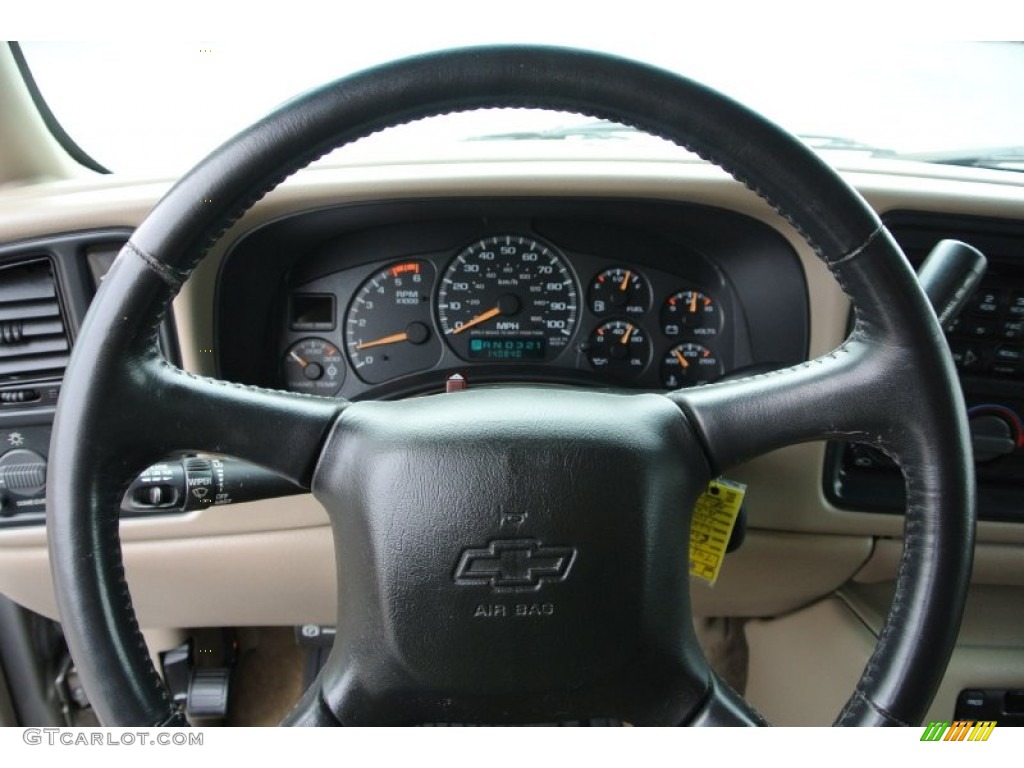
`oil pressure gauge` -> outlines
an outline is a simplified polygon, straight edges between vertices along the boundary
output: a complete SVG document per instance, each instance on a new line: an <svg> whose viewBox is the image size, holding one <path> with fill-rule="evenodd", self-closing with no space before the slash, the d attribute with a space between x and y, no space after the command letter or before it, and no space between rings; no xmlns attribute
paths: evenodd
<svg viewBox="0 0 1024 768"><path fill-rule="evenodd" d="M638 377L647 367L650 357L651 346L647 333L639 326L629 321L616 319L606 322L597 327L590 337L588 344L588 354L591 365L597 370L617 379L630 379Z"/></svg>

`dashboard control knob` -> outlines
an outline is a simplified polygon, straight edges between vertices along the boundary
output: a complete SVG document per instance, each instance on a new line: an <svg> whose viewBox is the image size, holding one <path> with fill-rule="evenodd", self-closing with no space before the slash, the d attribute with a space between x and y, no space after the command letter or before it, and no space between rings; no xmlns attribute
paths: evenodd
<svg viewBox="0 0 1024 768"><path fill-rule="evenodd" d="M5 453L0 459L0 491L6 491L14 495L26 498L36 496L44 490L46 483L47 463L45 458L36 452L25 449L17 449Z"/></svg>
<svg viewBox="0 0 1024 768"><path fill-rule="evenodd" d="M1001 415L993 413L986 413L970 419L969 426L975 463L984 463L1012 453L1018 446L1014 428L1008 420Z"/></svg>

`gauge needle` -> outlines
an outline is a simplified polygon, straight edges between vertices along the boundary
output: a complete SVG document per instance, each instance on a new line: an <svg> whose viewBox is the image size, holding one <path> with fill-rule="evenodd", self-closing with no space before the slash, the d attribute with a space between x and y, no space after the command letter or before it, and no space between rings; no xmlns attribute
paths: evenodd
<svg viewBox="0 0 1024 768"><path fill-rule="evenodd" d="M501 314L501 309L497 306L473 318L462 325L449 332L456 335L472 327L488 320Z"/></svg>
<svg viewBox="0 0 1024 768"><path fill-rule="evenodd" d="M373 347L380 346L408 340L408 332L399 332L372 341L359 343L356 347L357 351Z"/></svg>
<svg viewBox="0 0 1024 768"><path fill-rule="evenodd" d="M627 331L619 341L623 344L628 344L630 337L635 329L635 326L629 324Z"/></svg>
<svg viewBox="0 0 1024 768"><path fill-rule="evenodd" d="M629 280L631 275L631 271L627 270L624 277L619 286L619 290L623 292L627 290Z"/></svg>
<svg viewBox="0 0 1024 768"><path fill-rule="evenodd" d="M308 362L300 356L293 350L288 355L297 362L302 368L306 368L308 366Z"/></svg>
<svg viewBox="0 0 1024 768"><path fill-rule="evenodd" d="M697 308L698 298L699 294L694 291L691 295L691 300L689 306L689 311L692 313L697 313Z"/></svg>
<svg viewBox="0 0 1024 768"><path fill-rule="evenodd" d="M673 350L673 354L683 368L689 368L689 363L680 351L677 349Z"/></svg>

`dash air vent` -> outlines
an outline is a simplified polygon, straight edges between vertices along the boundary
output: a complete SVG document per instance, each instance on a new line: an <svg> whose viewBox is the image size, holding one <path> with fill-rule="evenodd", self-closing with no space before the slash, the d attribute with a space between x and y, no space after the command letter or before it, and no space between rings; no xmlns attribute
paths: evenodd
<svg viewBox="0 0 1024 768"><path fill-rule="evenodd" d="M62 316L51 263L45 258L0 268L0 379L19 379L61 374L67 363L69 354L69 342Z"/></svg>

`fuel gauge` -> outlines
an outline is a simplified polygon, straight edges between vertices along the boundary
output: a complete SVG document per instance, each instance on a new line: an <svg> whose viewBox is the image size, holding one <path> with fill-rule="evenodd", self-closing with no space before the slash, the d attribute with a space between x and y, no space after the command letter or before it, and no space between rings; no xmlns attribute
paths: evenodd
<svg viewBox="0 0 1024 768"><path fill-rule="evenodd" d="M595 315L604 315L613 313L634 316L644 315L651 303L649 288L646 281L637 271L624 267L613 267L600 272L591 283L588 296L590 308Z"/></svg>
<svg viewBox="0 0 1024 768"><path fill-rule="evenodd" d="M320 338L311 337L301 340L290 347L286 353L283 363L284 375L286 388L290 391L329 396L337 394L343 384L345 376L345 368L340 351L333 343Z"/></svg>

